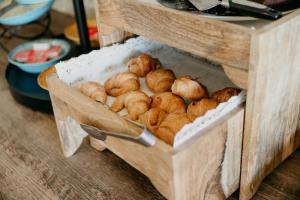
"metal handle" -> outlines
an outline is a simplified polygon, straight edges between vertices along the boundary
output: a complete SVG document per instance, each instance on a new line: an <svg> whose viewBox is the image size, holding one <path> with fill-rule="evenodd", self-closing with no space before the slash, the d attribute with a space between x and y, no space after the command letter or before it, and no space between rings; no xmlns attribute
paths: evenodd
<svg viewBox="0 0 300 200"><path fill-rule="evenodd" d="M254 17L259 18L269 19L274 20L278 19L283 16L281 12L266 6L265 5L254 2L253 2L246 0L228 0L226 1L222 1L222 5L227 7L231 10L237 11L242 14L245 15Z"/></svg>
<svg viewBox="0 0 300 200"><path fill-rule="evenodd" d="M106 140L107 136L109 136L126 140L140 144L141 144L144 146L149 147L155 145L156 141L156 137L149 132L148 129L144 128L142 133L139 136L135 137L131 136L126 134L113 132L105 130L102 130L93 126L92 126L85 124L80 124L81 128L85 131L91 136L97 139L104 141Z"/></svg>
<svg viewBox="0 0 300 200"><path fill-rule="evenodd" d="M176 9L176 10L191 11L196 11L197 9L187 0L157 0L159 3L169 8Z"/></svg>

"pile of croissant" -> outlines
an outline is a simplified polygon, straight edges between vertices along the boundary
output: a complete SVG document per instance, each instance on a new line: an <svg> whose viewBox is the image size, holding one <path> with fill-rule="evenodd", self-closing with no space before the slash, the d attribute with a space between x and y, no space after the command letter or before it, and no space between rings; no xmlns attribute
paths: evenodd
<svg viewBox="0 0 300 200"><path fill-rule="evenodd" d="M80 89L82 93L99 102L106 103L107 95L116 97L110 109L115 112L119 112L125 107L128 111L128 118L140 122L145 126L155 135L167 143L172 145L175 135L184 125L192 122L198 117L205 115L206 112L217 107L219 103L228 101L230 97L238 95L241 90L233 88L225 88L215 92L210 96L205 86L189 76L176 77L173 71L169 69L162 68L160 61L147 54L143 54L128 61L128 72L123 72L119 73L105 81L104 86L96 82L88 82L82 85ZM144 77L147 87L155 94L150 97L140 89L140 78ZM192 101L187 107L185 100Z"/></svg>

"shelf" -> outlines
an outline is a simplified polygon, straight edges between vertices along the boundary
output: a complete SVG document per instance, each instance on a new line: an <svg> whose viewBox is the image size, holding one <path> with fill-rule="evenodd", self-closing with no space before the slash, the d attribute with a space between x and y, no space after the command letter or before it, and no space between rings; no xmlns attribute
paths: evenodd
<svg viewBox="0 0 300 200"><path fill-rule="evenodd" d="M300 8L276 21L266 21L262 20L243 22L225 22L212 19L196 14L169 9L161 5L154 0L96 0L96 12L100 29L102 24L113 27L117 30L123 30L143 36L207 59L223 66L224 71L231 81L242 88L247 89L247 100L245 114L240 190L240 200L247 200L251 198L264 178L296 149L300 146L300 96L300 70L299 66L300 62L300 39L299 35L300 29Z"/></svg>
<svg viewBox="0 0 300 200"><path fill-rule="evenodd" d="M175 10L164 7L154 0L97 0L99 6L96 8L100 17L98 22L105 24L159 41L174 47L194 54L205 58L215 62L235 67L240 69L247 70L249 63L250 47L251 35L253 31L251 28L221 21L212 20L202 16L185 12Z"/></svg>

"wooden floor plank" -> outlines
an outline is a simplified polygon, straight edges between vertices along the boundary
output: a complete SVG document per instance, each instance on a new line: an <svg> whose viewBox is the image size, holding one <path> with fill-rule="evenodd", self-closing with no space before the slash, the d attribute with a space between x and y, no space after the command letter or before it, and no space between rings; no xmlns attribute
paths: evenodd
<svg viewBox="0 0 300 200"><path fill-rule="evenodd" d="M53 116L34 111L24 107L15 102L9 92L7 84L4 77L5 68L7 64L6 55L0 50L0 171L0 200L41 200L74 199L78 200L82 199L125 200L160 200L164 199L155 189L146 177L109 151L97 152L85 141L77 153L72 158L64 158L60 148L60 144ZM285 162L276 169L274 173L267 177L254 198L256 200L279 200L283 199L292 200L300 200L300 149ZM53 22L52 30L56 33L61 33L65 25L70 23L73 19L60 13L52 12ZM11 49L22 41L20 40L4 40L5 44ZM238 195L234 195L229 199L236 200Z"/></svg>
<svg viewBox="0 0 300 200"><path fill-rule="evenodd" d="M1 91L0 105L6 103L6 107L1 109L0 122L1 126L0 131L0 158L1 162L0 167L0 174L1 178L0 186L2 193L17 196L8 196L8 199L20 199L17 193L9 191L12 189L20 188L20 195L24 194L28 194L28 199L119 199L122 197L124 199L163 199L145 177L111 153L107 151L100 153L94 150L85 142L76 155L68 159L64 158L61 151L59 142L53 117L18 106L12 99L7 91ZM13 176L9 175L9 172L15 175ZM43 191L41 194L37 191ZM5 168L9 170L1 170Z"/></svg>

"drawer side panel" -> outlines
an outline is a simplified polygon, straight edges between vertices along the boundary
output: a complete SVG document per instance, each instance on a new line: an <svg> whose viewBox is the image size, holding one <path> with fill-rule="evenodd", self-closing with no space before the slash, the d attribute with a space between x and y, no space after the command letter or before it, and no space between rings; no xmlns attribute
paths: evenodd
<svg viewBox="0 0 300 200"><path fill-rule="evenodd" d="M201 200L220 199L228 198L239 187L241 158L242 140L243 134L244 112L244 108L239 108L238 111L233 112L230 117L216 125L198 138L197 140L175 155L173 160L174 176L174 194L173 199L178 200L184 200L197 199Z"/></svg>

